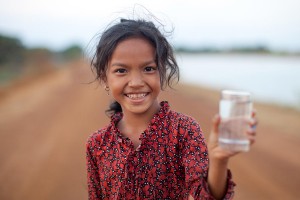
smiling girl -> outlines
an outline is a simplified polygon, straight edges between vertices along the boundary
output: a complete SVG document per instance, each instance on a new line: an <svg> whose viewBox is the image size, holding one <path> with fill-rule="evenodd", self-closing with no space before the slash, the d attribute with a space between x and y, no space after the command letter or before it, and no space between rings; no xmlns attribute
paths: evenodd
<svg viewBox="0 0 300 200"><path fill-rule="evenodd" d="M218 145L217 139L220 120L218 116L213 120L212 129L207 147L202 131L198 123L191 117L172 110L167 101L159 102L158 97L163 88L171 85L172 80L179 80L179 70L170 45L166 39L152 22L141 20L123 20L113 25L104 32L98 44L96 52L92 62L92 66L97 75L97 79L104 85L105 89L114 100L108 111L111 115L111 122L105 127L92 134L87 140L87 166L89 199L209 199L232 199L234 184L231 178L231 174L227 167L229 158L238 153L221 149ZM249 130L248 135L251 143L255 142L255 130ZM252 119L249 125L256 125L256 120Z"/></svg>

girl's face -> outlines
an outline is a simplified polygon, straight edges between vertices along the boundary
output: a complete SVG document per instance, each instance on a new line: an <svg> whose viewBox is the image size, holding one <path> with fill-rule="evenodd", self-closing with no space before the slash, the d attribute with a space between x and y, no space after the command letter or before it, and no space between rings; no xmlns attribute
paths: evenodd
<svg viewBox="0 0 300 200"><path fill-rule="evenodd" d="M161 90L160 77L155 58L155 49L147 40L140 38L129 38L119 43L113 53L108 65L106 76L106 84L109 88L114 99L121 105L124 115L129 114L147 114L152 115L158 111L159 107L159 103L157 98Z"/></svg>

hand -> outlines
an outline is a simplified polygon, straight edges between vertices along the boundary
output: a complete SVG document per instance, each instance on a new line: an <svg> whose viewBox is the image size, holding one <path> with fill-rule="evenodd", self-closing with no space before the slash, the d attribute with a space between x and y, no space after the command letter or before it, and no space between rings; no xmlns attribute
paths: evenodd
<svg viewBox="0 0 300 200"><path fill-rule="evenodd" d="M239 153L240 152L234 151L232 151L221 148L218 143L219 130L219 126L221 119L219 115L215 115L212 121L212 129L210 135L209 134L208 148L210 160L214 160L223 161L227 162L229 158ZM249 121L249 130L247 131L247 135L251 145L255 143L256 135L256 127L258 123L256 117L255 119L256 112L252 112L252 116L250 120Z"/></svg>
<svg viewBox="0 0 300 200"><path fill-rule="evenodd" d="M252 117L249 122L250 128L247 132L248 138L250 142L250 145L254 144L256 139L256 129L258 122L255 116L256 116L256 111L253 111L252 113Z"/></svg>

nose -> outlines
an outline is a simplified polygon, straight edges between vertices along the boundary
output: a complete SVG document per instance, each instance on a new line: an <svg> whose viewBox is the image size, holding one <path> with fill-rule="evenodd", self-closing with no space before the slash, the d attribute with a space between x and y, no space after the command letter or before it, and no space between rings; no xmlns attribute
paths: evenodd
<svg viewBox="0 0 300 200"><path fill-rule="evenodd" d="M128 83L128 86L133 87L139 87L144 86L144 79L142 74L137 72L133 73L132 73L130 77L130 79Z"/></svg>

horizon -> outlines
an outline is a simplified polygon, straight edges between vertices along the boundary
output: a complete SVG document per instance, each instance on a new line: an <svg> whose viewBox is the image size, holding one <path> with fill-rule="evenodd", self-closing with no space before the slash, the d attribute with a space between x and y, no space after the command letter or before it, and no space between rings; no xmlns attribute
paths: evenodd
<svg viewBox="0 0 300 200"><path fill-rule="evenodd" d="M198 46L180 45L182 46L174 44L173 48L175 52L192 53L228 53L232 52L251 53L274 53L295 54L300 54L300 50L291 52L282 50L273 50L266 46L259 44L239 45L233 46L235 45L225 47L207 46L200 45ZM83 51L88 50L84 48L84 47L77 43L73 43L67 44L63 47L58 49L54 49L49 47L45 45L33 46L29 46L25 44L24 43L21 39L12 35L5 35L0 32L0 36L1 36L8 39L14 39L20 42L20 43L24 48L28 50L39 49L44 49L54 53L58 53L74 47L79 48Z"/></svg>

